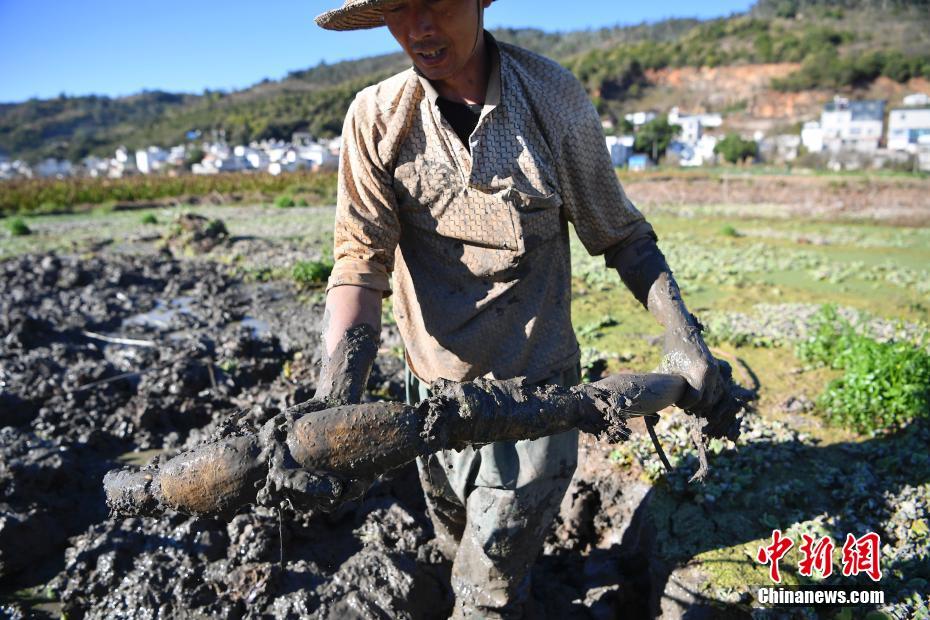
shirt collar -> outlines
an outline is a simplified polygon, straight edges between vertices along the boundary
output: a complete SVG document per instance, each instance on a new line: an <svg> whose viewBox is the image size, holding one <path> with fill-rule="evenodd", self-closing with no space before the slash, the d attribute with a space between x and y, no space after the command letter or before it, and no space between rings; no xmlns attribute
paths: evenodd
<svg viewBox="0 0 930 620"><path fill-rule="evenodd" d="M501 53L497 42L489 32L484 31L485 41L488 50L491 56L491 67L486 92L484 105L482 109L481 116L485 115L499 105L501 98ZM439 95L432 83L422 74L418 68L414 65L413 69L419 79L428 100L432 105L436 105L436 101Z"/></svg>

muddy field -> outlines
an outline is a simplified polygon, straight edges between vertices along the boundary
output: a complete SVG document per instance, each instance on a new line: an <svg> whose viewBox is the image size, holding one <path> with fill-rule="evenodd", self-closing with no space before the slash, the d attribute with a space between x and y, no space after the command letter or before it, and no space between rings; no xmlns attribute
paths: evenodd
<svg viewBox="0 0 930 620"><path fill-rule="evenodd" d="M233 412L257 423L312 395L317 368L322 295L288 277L294 261L325 256L331 209L214 208L197 211L224 219L231 235L203 245L163 244L176 212L157 209L158 225L141 225L138 213L35 218L33 237L0 243L0 409L0 616L89 618L290 617L441 618L451 611L450 567L430 545L432 534L413 467L386 476L360 500L327 515L262 509L244 510L229 522L180 516L118 520L107 517L100 480L107 470L128 463L141 464L197 444ZM654 209L654 222L691 305L707 318L717 352L735 359L740 382L761 385L757 410L747 416L739 446L727 442L711 445L712 474L704 486L686 483L697 464L680 415L664 415L658 431L675 469L666 475L643 432L619 446L584 440L578 474L533 573L531 617L711 617L756 617L750 594L768 572L751 558L775 526L793 532L882 533L888 617L918 617L927 610L930 574L927 525L930 514L930 428L918 422L895 434L863 436L825 424L813 404L830 371L803 368L791 351L817 301L834 301L884 326L902 320L919 332L927 323L927 232L906 228L787 222L760 207L751 217L696 207L671 217L669 204ZM574 315L589 378L611 369L649 370L657 360L656 327L622 294L594 260L576 262ZM386 309L382 345L369 385L368 399L402 398L401 344ZM716 260L734 265L723 273L704 264ZM725 222L733 222L740 235L718 233ZM792 615L809 618L824 611L797 610Z"/></svg>
<svg viewBox="0 0 930 620"><path fill-rule="evenodd" d="M319 306L303 306L286 286L245 284L209 263L180 261L165 255L80 257L26 255L3 263L4 381L2 486L4 515L0 532L0 571L11 589L53 576L48 585L67 617L183 617L194 613L212 617L297 617L311 612L324 617L444 617L452 608L446 567L428 544L431 534L413 467L382 480L364 499L331 514L311 515L260 509L244 511L228 523L177 515L162 519L107 520L100 485L102 473L119 464L197 444L226 413L245 410L259 422L308 397L313 388ZM379 357L369 389L399 399L401 366L396 356ZM588 582L582 578L543 603L550 610L605 606L600 596L587 600ZM568 554L544 565L563 580L583 558ZM552 548L578 549L587 544L575 531L563 530ZM4 607L9 615L25 614L21 603ZM389 328L382 344L398 344ZM626 604L643 605L633 596Z"/></svg>

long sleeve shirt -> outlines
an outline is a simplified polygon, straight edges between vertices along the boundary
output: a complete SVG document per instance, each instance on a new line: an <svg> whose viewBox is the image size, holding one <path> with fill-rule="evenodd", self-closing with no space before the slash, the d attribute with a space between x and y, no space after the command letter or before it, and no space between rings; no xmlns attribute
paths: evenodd
<svg viewBox="0 0 930 620"><path fill-rule="evenodd" d="M525 377L533 382L577 363L580 351L570 322L571 278L568 227L570 221L587 251L596 256L655 233L623 192L607 152L599 117L576 78L557 63L518 47L496 42L487 34L493 64L485 101L476 127L465 145L438 110L436 89L413 68L360 91L350 108L344 124L334 241L336 262L328 286L356 285L394 294L393 309L411 370L422 380Z"/></svg>

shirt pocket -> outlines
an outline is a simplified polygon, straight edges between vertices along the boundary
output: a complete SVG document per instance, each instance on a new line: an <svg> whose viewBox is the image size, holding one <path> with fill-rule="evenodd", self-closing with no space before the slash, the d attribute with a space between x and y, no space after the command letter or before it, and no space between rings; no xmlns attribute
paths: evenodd
<svg viewBox="0 0 930 620"><path fill-rule="evenodd" d="M549 193L512 189L509 190L516 232L521 251L525 253L530 252L560 235L562 228L562 219L561 212L562 201L560 195L556 192Z"/></svg>

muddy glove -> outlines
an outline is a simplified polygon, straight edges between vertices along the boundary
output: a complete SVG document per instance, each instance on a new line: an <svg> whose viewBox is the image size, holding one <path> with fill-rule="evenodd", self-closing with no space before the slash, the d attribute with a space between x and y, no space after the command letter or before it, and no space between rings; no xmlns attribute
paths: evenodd
<svg viewBox="0 0 930 620"><path fill-rule="evenodd" d="M711 354L701 336L702 327L693 316L689 315L689 321L682 325L667 328L664 335L663 358L658 371L665 373L682 375L687 381L688 385L681 398L676 404L680 408L697 412L707 411L717 403L721 396L721 379L717 360Z"/></svg>
<svg viewBox="0 0 930 620"><path fill-rule="evenodd" d="M314 400L324 401L334 405L359 403L366 387L370 372L379 347L379 335L372 326L362 323L348 329L331 355L327 355L324 345L323 357Z"/></svg>
<svg viewBox="0 0 930 620"><path fill-rule="evenodd" d="M656 244L655 236L650 234L606 253L607 264L617 269L624 283L633 294L666 330L664 338L664 354L660 372L679 374L687 380L689 387L677 405L684 409L704 410L712 407L722 395L717 362L710 353L701 336L701 327L698 321L689 313L682 300L678 286L664 257Z"/></svg>

